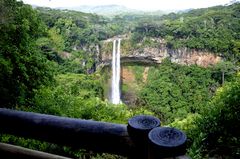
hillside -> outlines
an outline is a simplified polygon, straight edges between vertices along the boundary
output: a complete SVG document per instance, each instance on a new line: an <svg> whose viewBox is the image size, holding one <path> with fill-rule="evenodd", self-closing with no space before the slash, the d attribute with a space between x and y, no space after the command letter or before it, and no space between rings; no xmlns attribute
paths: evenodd
<svg viewBox="0 0 240 159"><path fill-rule="evenodd" d="M237 50L239 49L239 32L240 28L239 21L239 4L236 3L228 6L218 6L205 9L196 9L181 13L171 13L166 15L132 14L121 14L110 19L106 17L93 14L79 12L66 10L56 10L44 8L37 8L43 20L49 28L56 28L60 29L60 35L63 36L64 44L62 51L70 52L75 49L85 51L88 57L94 57L95 63L102 61L100 57L102 53L98 50L107 50L111 54L111 46L102 46L101 41L118 35L127 34L129 40L125 41L122 46L123 52L133 52L136 50L141 50L147 47L160 49L161 44L156 39L161 39L165 41L167 49L176 50L192 49L201 52L210 52L229 60L239 61L237 54ZM65 29L68 28L70 32L66 35ZM121 7L114 5L113 10ZM103 6L107 8L111 8L111 6Z"/></svg>
<svg viewBox="0 0 240 159"><path fill-rule="evenodd" d="M152 115L161 120L161 125L175 127L185 132L188 138L187 149L187 155L194 159L209 158L240 158L239 116L240 86L239 68L240 64L240 4L236 3L224 6L218 6L207 8L188 10L178 13L170 13L164 15L160 12L146 14L133 12L122 6L106 6L89 8L89 11L118 12L126 12L117 15L107 16L64 9L57 9L33 7L17 0L0 0L0 102L0 107L60 116L126 124L129 118L139 114ZM102 154L84 150L79 150L34 140L21 138L7 134L0 134L0 141L14 144L52 153L56 153L73 158L110 159L119 159L125 157L109 154ZM116 52L120 51L122 64L118 76L121 92L121 103L113 104L110 97L112 84L112 67L113 41L120 38L115 44ZM97 67L106 61L105 67Z"/></svg>
<svg viewBox="0 0 240 159"><path fill-rule="evenodd" d="M177 14L175 13L171 13L167 15L163 15L158 21L140 21L133 31L133 41L147 43L149 38L161 38L167 40L167 47L175 49L186 47L192 49L212 51L221 56L227 59L232 59L237 58L236 61L238 61L238 54L240 35L240 23L239 12L240 4L236 3L228 6L219 6L203 9L198 9L189 11L189 12Z"/></svg>

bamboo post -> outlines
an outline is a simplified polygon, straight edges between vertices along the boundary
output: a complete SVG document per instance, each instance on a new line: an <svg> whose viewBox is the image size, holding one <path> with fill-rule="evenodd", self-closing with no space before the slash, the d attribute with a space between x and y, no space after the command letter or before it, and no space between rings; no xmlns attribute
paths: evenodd
<svg viewBox="0 0 240 159"><path fill-rule="evenodd" d="M132 157L131 155L130 158L146 159L148 155L148 143L148 134L153 128L161 126L160 125L160 120L157 118L152 116L144 115L141 115L137 116L132 117L134 118L129 119L127 128L128 130L129 135L136 146L133 151Z"/></svg>
<svg viewBox="0 0 240 159"><path fill-rule="evenodd" d="M155 159L172 158L176 158L179 156L185 155L186 151L186 142L187 138L185 134L181 131L177 129L168 127L160 127L152 129L149 133L148 136L149 143L148 141L149 148L148 157L150 159Z"/></svg>

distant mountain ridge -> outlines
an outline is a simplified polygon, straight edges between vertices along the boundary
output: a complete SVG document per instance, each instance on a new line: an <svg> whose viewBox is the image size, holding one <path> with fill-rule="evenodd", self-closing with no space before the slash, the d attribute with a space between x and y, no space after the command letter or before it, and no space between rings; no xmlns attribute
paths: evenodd
<svg viewBox="0 0 240 159"><path fill-rule="evenodd" d="M66 7L56 8L59 9L67 9L72 10L79 11L87 13L93 13L101 15L116 15L128 13L133 14L162 14L167 12L159 11L145 11L133 9L128 8L122 5L106 5L94 6L84 5L82 6L70 7Z"/></svg>
<svg viewBox="0 0 240 159"><path fill-rule="evenodd" d="M135 10L131 9L130 9L124 6L118 5L102 5L98 6L82 5L84 6L68 7L62 7L57 9L66 9L78 11L89 13L92 13L104 15L112 15L124 13L128 12L132 12Z"/></svg>

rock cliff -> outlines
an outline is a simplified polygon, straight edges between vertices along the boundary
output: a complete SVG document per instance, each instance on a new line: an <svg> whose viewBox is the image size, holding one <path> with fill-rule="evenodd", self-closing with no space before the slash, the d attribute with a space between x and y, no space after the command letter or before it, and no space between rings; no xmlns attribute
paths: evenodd
<svg viewBox="0 0 240 159"><path fill-rule="evenodd" d="M221 57L220 57L213 53L205 51L200 51L184 48L179 49L175 50L167 48L165 43L164 40L156 40L160 43L157 47L149 46L138 47L137 49L131 48L132 47L127 44L127 41L122 40L124 45L121 49L121 59L122 63L129 62L143 63L150 64L160 64L164 58L169 58L172 62L184 65L191 65L195 64L203 67L207 67L211 65L213 65L220 61L221 61ZM112 54L111 50L112 46L112 39L104 42L101 49L100 54L100 60L101 62L106 64L110 63ZM141 43L137 45L141 46Z"/></svg>

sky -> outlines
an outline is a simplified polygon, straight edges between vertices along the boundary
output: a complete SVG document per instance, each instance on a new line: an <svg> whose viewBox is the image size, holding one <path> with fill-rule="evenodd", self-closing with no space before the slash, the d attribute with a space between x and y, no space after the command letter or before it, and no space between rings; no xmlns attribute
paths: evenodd
<svg viewBox="0 0 240 159"><path fill-rule="evenodd" d="M222 5L226 4L230 2L230 0L22 0L24 3L41 6L54 8L61 7L74 7L84 5L90 5L94 6L99 5L111 5L113 4L122 5L132 9L145 10L179 10L193 8L203 8L218 5Z"/></svg>

